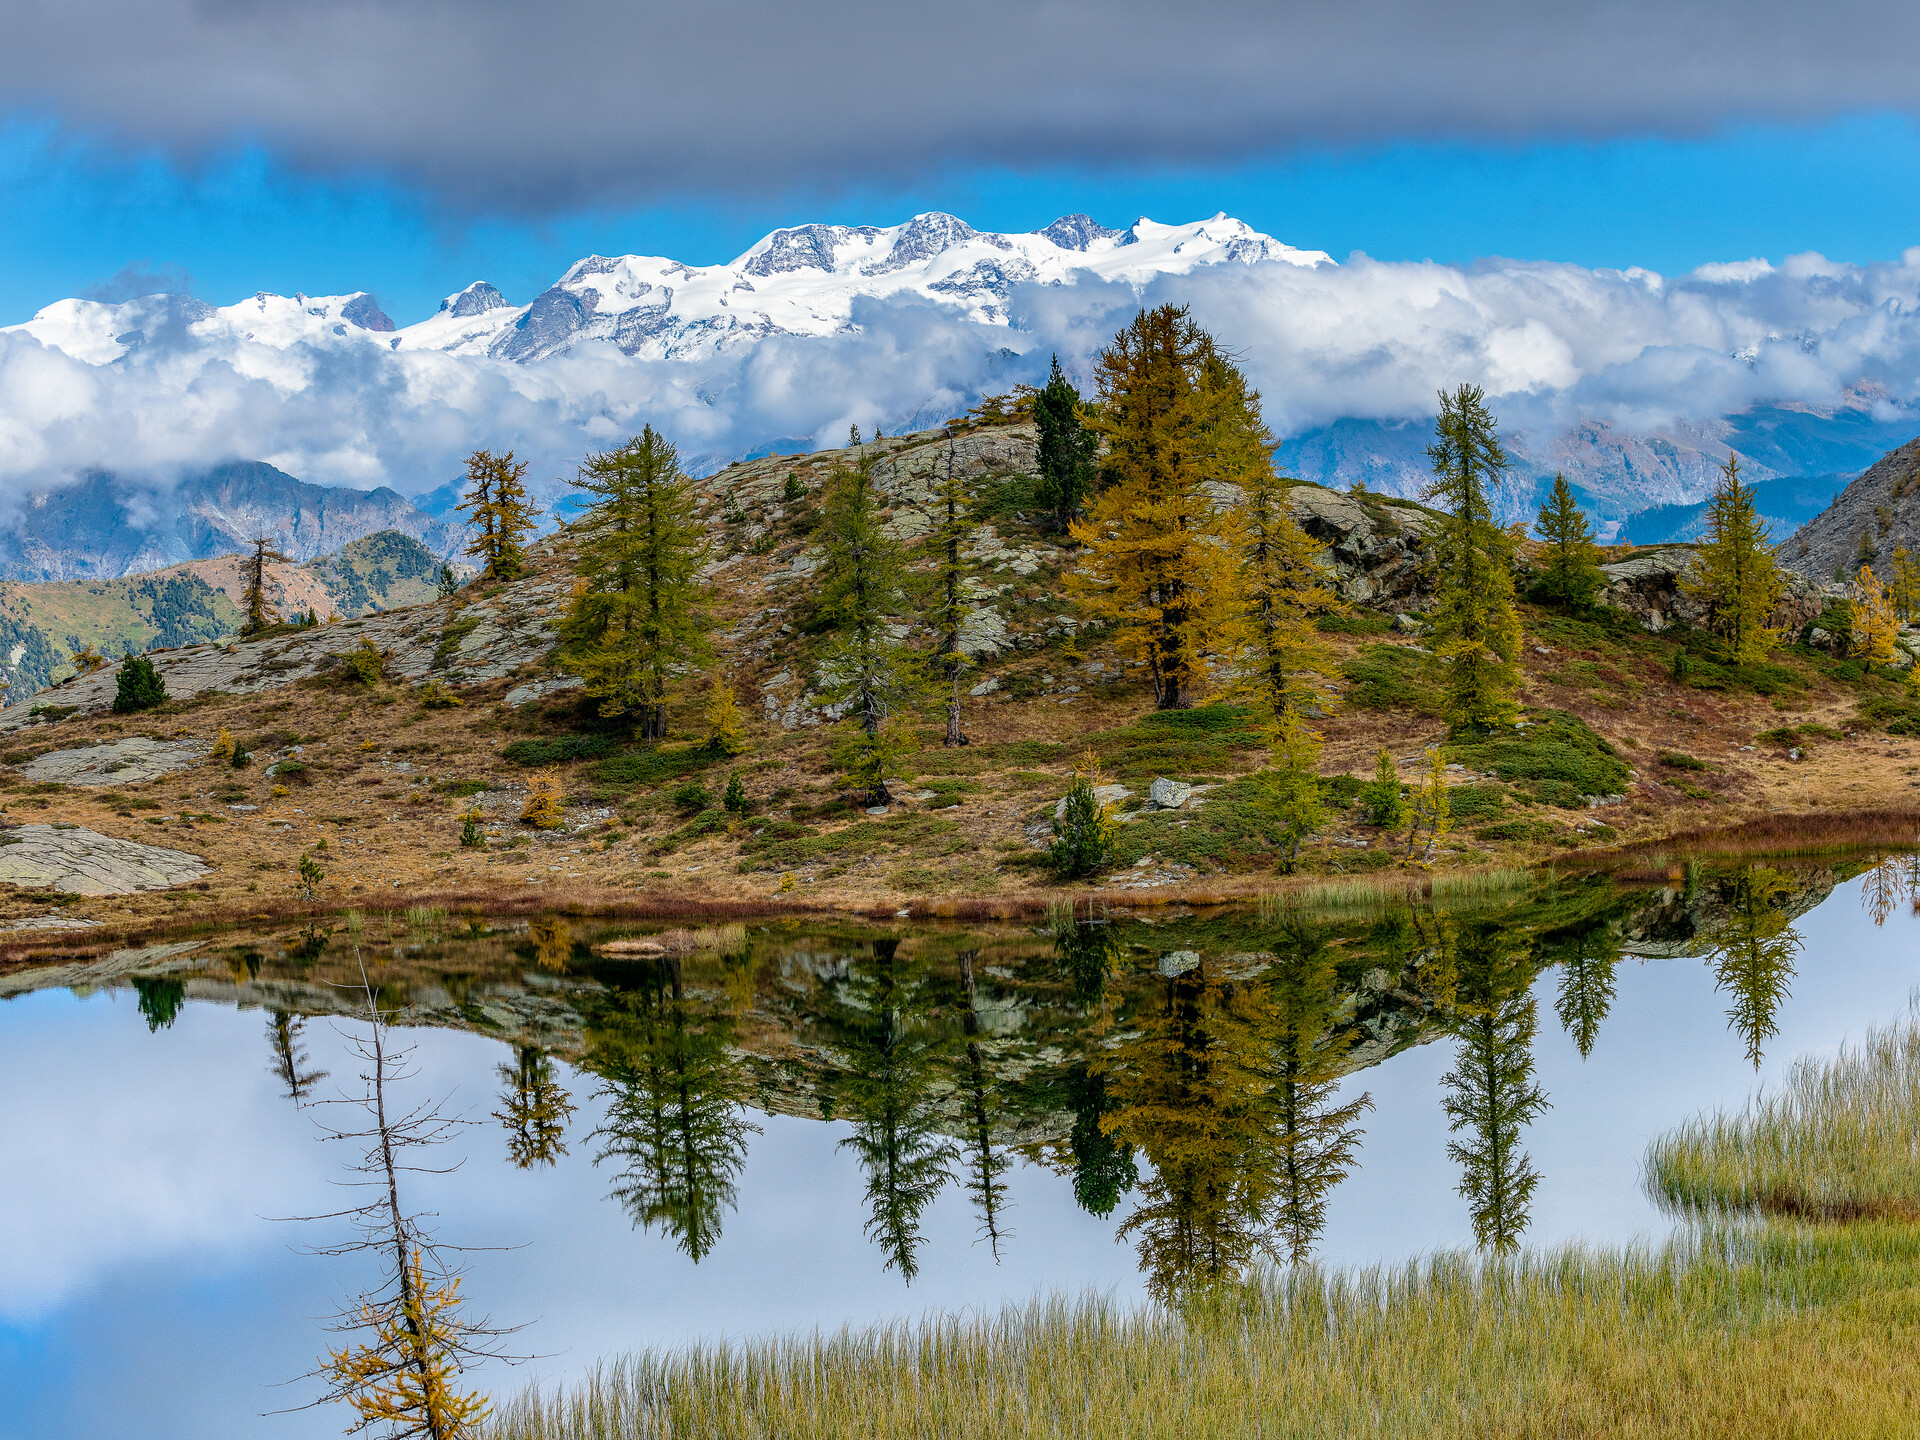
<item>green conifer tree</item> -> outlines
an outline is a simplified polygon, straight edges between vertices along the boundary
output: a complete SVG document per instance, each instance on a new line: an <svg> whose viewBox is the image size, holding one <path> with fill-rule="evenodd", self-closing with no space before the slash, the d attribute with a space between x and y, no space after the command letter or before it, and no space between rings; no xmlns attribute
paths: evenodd
<svg viewBox="0 0 1920 1440"><path fill-rule="evenodd" d="M817 668L825 693L843 709L856 732L840 753L846 778L874 807L891 802L887 784L912 741L896 718L918 697L913 656L889 629L906 605L904 563L898 543L885 531L872 458L863 455L854 467L840 466L827 481L818 533L824 554L817 617L833 632Z"/></svg>
<svg viewBox="0 0 1920 1440"><path fill-rule="evenodd" d="M964 551L975 530L969 483L957 470L954 441L949 431L944 459L944 471L934 490L935 525L927 543L935 557L934 602L930 618L936 634L936 663L948 694L944 746L953 747L969 744L962 726L962 680L974 662L963 650L964 626L969 610L967 590L974 568Z"/></svg>
<svg viewBox="0 0 1920 1440"><path fill-rule="evenodd" d="M1598 567L1599 549L1593 542L1592 530L1563 475L1556 474L1551 492L1539 510L1534 529L1545 546L1545 568L1535 587L1535 594L1544 601L1572 609L1588 607L1604 579Z"/></svg>
<svg viewBox="0 0 1920 1440"><path fill-rule="evenodd" d="M499 455L476 449L467 460L468 487L458 509L467 515L475 536L465 552L480 559L482 581L495 582L513 579L525 569L525 542L536 527L539 511L532 503L524 483L528 463L516 459L512 451Z"/></svg>
<svg viewBox="0 0 1920 1440"><path fill-rule="evenodd" d="M1738 664L1761 663L1780 632L1767 624L1784 587L1771 545L1769 528L1760 517L1751 487L1740 480L1738 455L1730 455L1706 509L1706 532L1699 548L1699 564L1682 579L1683 590L1706 604L1710 627L1726 641Z"/></svg>
<svg viewBox="0 0 1920 1440"><path fill-rule="evenodd" d="M1395 765L1386 747L1382 746L1377 753L1374 778L1363 787L1361 798L1369 823L1384 828L1390 835L1405 821L1406 805Z"/></svg>
<svg viewBox="0 0 1920 1440"><path fill-rule="evenodd" d="M1055 354L1047 384L1033 394L1032 406L1037 435L1035 499L1049 514L1056 529L1065 531L1080 515L1093 485L1099 437L1084 425L1079 394L1064 375Z"/></svg>
<svg viewBox="0 0 1920 1440"><path fill-rule="evenodd" d="M1496 727L1510 726L1518 716L1520 626L1514 606L1509 537L1493 520L1492 493L1511 466L1479 386L1461 385L1453 393L1441 392L1436 442L1427 450L1436 477L1424 493L1450 512L1438 538L1438 600L1433 621L1434 651L1444 669L1444 713L1454 733L1483 734Z"/></svg>
<svg viewBox="0 0 1920 1440"><path fill-rule="evenodd" d="M561 628L560 664L583 679L588 695L598 698L603 716L629 716L641 738L656 740L665 735L665 701L672 680L710 654L698 575L708 550L696 513L695 486L679 469L676 449L648 425L642 435L613 450L589 456L580 468L579 487L596 498L580 521L575 595Z"/></svg>

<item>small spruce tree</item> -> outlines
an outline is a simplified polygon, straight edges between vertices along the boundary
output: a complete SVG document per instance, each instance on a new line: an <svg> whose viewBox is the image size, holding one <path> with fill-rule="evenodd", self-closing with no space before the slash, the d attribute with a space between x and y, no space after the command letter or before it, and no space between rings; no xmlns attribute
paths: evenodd
<svg viewBox="0 0 1920 1440"><path fill-rule="evenodd" d="M1364 786L1361 795L1368 823L1381 827L1391 834L1405 821L1406 807L1395 765L1386 747L1382 746L1377 753L1373 780Z"/></svg>
<svg viewBox="0 0 1920 1440"><path fill-rule="evenodd" d="M1269 786L1281 828L1280 867L1283 873L1293 873L1302 844L1325 824L1326 812L1317 771L1322 738L1306 725L1296 709L1283 714L1272 731L1270 767L1264 778Z"/></svg>
<svg viewBox="0 0 1920 1440"><path fill-rule="evenodd" d="M128 652L124 657L117 678L117 691L112 706L114 713L131 713L154 708L164 703L168 699L164 683L151 659Z"/></svg>
<svg viewBox="0 0 1920 1440"><path fill-rule="evenodd" d="M1571 609L1582 609L1589 605L1604 579L1598 567L1599 549L1593 542L1592 530L1563 475L1556 474L1551 492L1539 510L1534 529L1545 546L1545 568L1534 590L1542 600Z"/></svg>
<svg viewBox="0 0 1920 1440"><path fill-rule="evenodd" d="M1099 437L1084 425L1080 396L1064 375L1055 354L1047 384L1033 394L1032 406L1037 438L1035 499L1048 513L1055 529L1064 531L1080 516L1093 485Z"/></svg>
<svg viewBox="0 0 1920 1440"><path fill-rule="evenodd" d="M729 813L738 816L744 816L751 812L751 803L738 772L730 774L723 794L722 808Z"/></svg>
<svg viewBox="0 0 1920 1440"><path fill-rule="evenodd" d="M1107 805L1095 793L1100 777L1089 756L1087 763L1075 771L1063 800L1063 808L1052 824L1053 839L1047 855L1056 876L1064 882L1088 878L1108 868L1113 861L1117 828Z"/></svg>

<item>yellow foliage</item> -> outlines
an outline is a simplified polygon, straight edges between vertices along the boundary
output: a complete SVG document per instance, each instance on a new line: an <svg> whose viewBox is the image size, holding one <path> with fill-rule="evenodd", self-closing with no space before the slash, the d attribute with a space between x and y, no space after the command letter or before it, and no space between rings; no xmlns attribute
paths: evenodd
<svg viewBox="0 0 1920 1440"><path fill-rule="evenodd" d="M217 738L212 750L212 758L220 760L230 760L234 753L235 743L228 729L223 726L219 730Z"/></svg>
<svg viewBox="0 0 1920 1440"><path fill-rule="evenodd" d="M463 1440L476 1436L490 1408L479 1392L456 1390L461 1371L456 1347L460 1335L458 1277L429 1286L418 1253L410 1257L400 1294L391 1301L363 1303L354 1314L359 1323L373 1333L373 1340L331 1351L324 1369L358 1417L348 1434L380 1423L397 1427L396 1433Z"/></svg>
<svg viewBox="0 0 1920 1440"><path fill-rule="evenodd" d="M1427 831L1427 843L1422 857L1431 861L1440 839L1452 829L1450 802L1445 781L1444 751L1438 745L1429 750L1428 773L1412 796L1412 822L1409 829L1408 855L1411 856L1422 830Z"/></svg>
<svg viewBox="0 0 1920 1440"><path fill-rule="evenodd" d="M92 643L87 643L72 652L70 659L79 674L90 674L104 667L107 661Z"/></svg>
<svg viewBox="0 0 1920 1440"><path fill-rule="evenodd" d="M709 730L708 748L717 754L728 757L738 756L747 749L744 725L731 683L723 676L716 676L712 683L705 714Z"/></svg>
<svg viewBox="0 0 1920 1440"><path fill-rule="evenodd" d="M520 816L521 821L541 830L553 830L561 827L564 817L561 782L557 773L551 770L536 772L530 781L529 792Z"/></svg>
<svg viewBox="0 0 1920 1440"><path fill-rule="evenodd" d="M358 748L362 752L371 752L377 748L377 742L371 739L366 739L361 742Z"/></svg>
<svg viewBox="0 0 1920 1440"><path fill-rule="evenodd" d="M1896 653L1895 639L1899 628L1894 602L1886 586L1874 576L1871 566L1863 566L1850 590L1853 619L1851 652L1876 664L1892 663Z"/></svg>

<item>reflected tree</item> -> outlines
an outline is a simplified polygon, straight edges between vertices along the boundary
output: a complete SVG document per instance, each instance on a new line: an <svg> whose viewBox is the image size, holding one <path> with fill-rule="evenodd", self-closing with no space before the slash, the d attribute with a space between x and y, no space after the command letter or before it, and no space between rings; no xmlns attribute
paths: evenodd
<svg viewBox="0 0 1920 1440"><path fill-rule="evenodd" d="M1071 985L1074 1002L1087 1006L1099 1005L1120 954L1120 942L1115 928L1105 916L1095 917L1090 906L1086 918L1077 918L1071 905L1053 917L1052 942L1055 956Z"/></svg>
<svg viewBox="0 0 1920 1440"><path fill-rule="evenodd" d="M1231 986L1201 963L1164 980L1160 1005L1137 1018L1138 1032L1116 1050L1107 1084L1116 1107L1102 1125L1149 1160L1153 1173L1140 1183L1140 1204L1119 1228L1121 1237L1134 1236L1150 1294L1166 1302L1239 1276L1256 1256L1278 1251L1266 1212L1275 1192L1275 1149L1268 1092L1271 1015L1263 990Z"/></svg>
<svg viewBox="0 0 1920 1440"><path fill-rule="evenodd" d="M1271 1097L1275 1128L1275 1225L1290 1261L1306 1261L1326 1221L1327 1197L1349 1172L1363 1132L1356 1122L1373 1104L1367 1092L1346 1103L1336 1103L1339 1080L1356 1032L1336 1030L1342 998L1326 933L1291 917L1275 938L1279 958L1271 974Z"/></svg>
<svg viewBox="0 0 1920 1440"><path fill-rule="evenodd" d="M1711 960L1717 989L1732 997L1728 1013L1729 1026L1742 1038L1747 1059L1758 1070L1766 1042L1777 1033L1777 1012L1790 993L1800 941L1780 904L1794 890L1790 877L1766 866L1751 866L1730 880L1721 882L1723 906L1710 938L1717 948Z"/></svg>
<svg viewBox="0 0 1920 1440"><path fill-rule="evenodd" d="M543 917L530 922L529 935L534 944L536 964L542 969L554 973L564 973L568 968L572 952L573 940L571 928L566 920L558 917Z"/></svg>
<svg viewBox="0 0 1920 1440"><path fill-rule="evenodd" d="M279 1079L288 1097L298 1106L304 1103L308 1094L330 1072L308 1069L310 1062L304 1046L305 1018L275 1009L269 1017L268 1036L273 1056L270 1072Z"/></svg>
<svg viewBox="0 0 1920 1440"><path fill-rule="evenodd" d="M921 1214L952 1176L949 1167L959 1160L959 1150L938 1131L932 1086L947 1046L934 1021L932 1000L923 964L899 956L897 939L874 941L871 959L854 965L835 1018L847 1059L838 1097L854 1130L840 1145L855 1152L866 1174L867 1234L882 1251L885 1265L910 1282L916 1276Z"/></svg>
<svg viewBox="0 0 1920 1440"><path fill-rule="evenodd" d="M1521 1145L1521 1132L1549 1103L1535 1081L1532 1047L1537 1028L1537 1010L1530 989L1529 946L1523 934L1512 928L1483 922L1462 926L1455 930L1458 984L1450 1025L1457 1042L1454 1067L1442 1078L1443 1108L1458 1139L1449 1143L1448 1155L1463 1168L1459 1191L1467 1200L1477 1245L1502 1252L1514 1250L1530 1219L1530 1201L1540 1177Z"/></svg>
<svg viewBox="0 0 1920 1440"><path fill-rule="evenodd" d="M719 1236L725 1212L737 1202L737 1179L744 1164L747 1136L759 1130L743 1113L744 1077L728 1050L733 1024L724 1012L694 1003L685 993L680 959L671 957L641 964L642 983L613 994L589 1031L584 1067L601 1080L597 1096L607 1102L607 1119L592 1137L601 1144L594 1163L620 1167L611 1192L639 1228L660 1226L696 1263L710 1253Z"/></svg>
<svg viewBox="0 0 1920 1440"><path fill-rule="evenodd" d="M1584 1060L1590 1056L1599 1029L1609 1012L1615 995L1619 944L1611 926L1603 922L1567 937L1559 937L1543 947L1542 960L1561 965L1560 981L1555 1003L1557 1017Z"/></svg>
<svg viewBox="0 0 1920 1440"><path fill-rule="evenodd" d="M509 1158L516 1167L524 1170L553 1163L567 1152L564 1139L567 1124L576 1109L569 1092L556 1080L552 1056L537 1046L517 1046L513 1064L501 1064L495 1072L504 1084L500 1099L502 1109L491 1113L506 1131Z"/></svg>
<svg viewBox="0 0 1920 1440"><path fill-rule="evenodd" d="M1109 1123L1118 1108L1110 1103L1106 1075L1083 1064L1076 1064L1066 1074L1065 1087L1074 1118L1068 1142L1073 1192L1077 1203L1089 1213L1100 1218L1111 1214L1121 1197L1132 1189L1139 1180L1132 1147L1109 1132L1117 1127Z"/></svg>
<svg viewBox="0 0 1920 1440"><path fill-rule="evenodd" d="M1011 1162L1007 1153L994 1147L992 1130L1000 1109L985 1062L975 997L974 952L965 952L959 957L965 997L966 1068L964 1085L966 1109L964 1183L980 1220L979 1238L987 1241L997 1264L1002 1240L1012 1236L1003 1224L1007 1188L1002 1177Z"/></svg>
<svg viewBox="0 0 1920 1440"><path fill-rule="evenodd" d="M186 998L185 985L180 979L169 977L145 977L135 976L130 979L136 993L139 1012L146 1022L151 1033L156 1033L171 1026L177 1018Z"/></svg>
<svg viewBox="0 0 1920 1440"><path fill-rule="evenodd" d="M1920 907L1920 855L1886 857L1871 867L1863 878L1861 893L1862 903L1876 927L1882 926L1901 901L1913 896L1916 909Z"/></svg>

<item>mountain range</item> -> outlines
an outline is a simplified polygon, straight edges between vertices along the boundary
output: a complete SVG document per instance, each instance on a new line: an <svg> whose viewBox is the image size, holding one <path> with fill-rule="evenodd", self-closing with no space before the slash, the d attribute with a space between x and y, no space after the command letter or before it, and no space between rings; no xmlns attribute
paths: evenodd
<svg viewBox="0 0 1920 1440"><path fill-rule="evenodd" d="M1107 229L1084 215L1067 215L1036 232L1009 234L978 231L955 216L933 211L893 227L810 225L773 231L731 262L703 267L653 256L584 257L530 303L515 306L493 284L478 280L444 299L435 315L398 329L370 294L285 297L262 293L225 308L177 295L151 296L116 304L71 298L46 307L18 329L91 364L109 364L138 348L178 339L247 341L283 348L299 343L338 343L532 362L599 341L639 359L693 359L779 335L822 336L848 331L859 300L911 295L987 324L1005 325L1015 285L1066 285L1084 277L1135 283L1208 265L1272 261L1308 267L1334 263L1325 252L1298 250L1221 213L1206 221L1167 226L1142 217L1126 230Z"/></svg>
<svg viewBox="0 0 1920 1440"><path fill-rule="evenodd" d="M356 539L396 530L444 559L465 546L465 534L385 486L369 491L307 483L263 462L241 460L186 477L170 490L132 482L101 470L87 473L68 486L31 495L0 534L0 578L34 582L122 577L249 550L254 537L264 536L293 561L307 561L342 549Z"/></svg>

